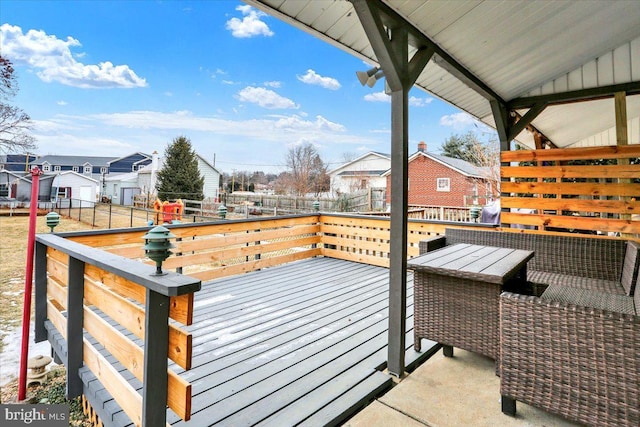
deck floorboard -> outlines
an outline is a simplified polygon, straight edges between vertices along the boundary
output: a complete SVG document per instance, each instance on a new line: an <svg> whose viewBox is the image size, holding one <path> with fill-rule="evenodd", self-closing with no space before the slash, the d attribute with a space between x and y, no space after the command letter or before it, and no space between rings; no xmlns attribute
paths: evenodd
<svg viewBox="0 0 640 427"><path fill-rule="evenodd" d="M171 368L192 384L192 418L186 423L169 410L166 421L175 426L286 426L301 425L314 426L337 425L384 390L392 386L391 377L380 370L386 366L388 315L388 269L364 264L327 258L312 258L245 274L203 283L202 290L195 294L193 324L184 328L193 334L193 361L191 370L185 371L173 363ZM406 363L409 369L430 355L436 343L423 343L423 353L413 351L413 277L408 273ZM102 413L110 414L116 425L126 425L127 417L99 383L91 380L91 373L84 373L85 381L92 384L91 392L102 401ZM122 372L136 388L140 389L140 382L127 372ZM119 370L124 370L111 356L107 355Z"/></svg>

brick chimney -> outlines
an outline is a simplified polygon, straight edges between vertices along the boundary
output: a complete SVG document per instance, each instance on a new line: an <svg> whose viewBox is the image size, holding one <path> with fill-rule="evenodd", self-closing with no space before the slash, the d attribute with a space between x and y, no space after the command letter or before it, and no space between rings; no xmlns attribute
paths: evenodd
<svg viewBox="0 0 640 427"><path fill-rule="evenodd" d="M426 153L427 151L427 145L424 141L420 141L418 145L418 151Z"/></svg>

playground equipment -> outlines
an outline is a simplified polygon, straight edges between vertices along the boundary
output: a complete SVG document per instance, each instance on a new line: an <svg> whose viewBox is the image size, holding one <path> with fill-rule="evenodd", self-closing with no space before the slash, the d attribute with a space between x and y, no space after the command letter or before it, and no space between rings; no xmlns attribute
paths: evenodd
<svg viewBox="0 0 640 427"><path fill-rule="evenodd" d="M174 202L165 201L163 202L158 199L154 202L155 220L155 224L159 225L167 223L173 224L181 222L184 205L181 198Z"/></svg>

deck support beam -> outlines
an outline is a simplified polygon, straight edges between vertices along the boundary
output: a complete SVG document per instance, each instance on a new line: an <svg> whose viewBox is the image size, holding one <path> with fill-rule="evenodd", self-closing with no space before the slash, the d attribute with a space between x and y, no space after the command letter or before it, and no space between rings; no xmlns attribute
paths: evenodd
<svg viewBox="0 0 640 427"><path fill-rule="evenodd" d="M166 413L168 390L168 377L167 373L168 363L168 354L169 330L168 323L170 303L169 296L164 295L147 288L146 293L145 339L144 364L144 382L142 408L142 426L164 426L166 422Z"/></svg>
<svg viewBox="0 0 640 427"><path fill-rule="evenodd" d="M67 306L67 347L68 351L66 369L66 395L67 399L72 399L81 395L83 391L83 383L79 375L79 371L83 364L83 324L84 276L85 262L69 256Z"/></svg>
<svg viewBox="0 0 640 427"><path fill-rule="evenodd" d="M435 47L425 43L409 60L409 28L401 23L384 22L380 4L363 0L351 0L383 71L391 93L391 205L390 238L389 301L388 372L398 377L403 377L405 369L406 302L407 296L407 254L408 164L408 94L415 81L434 54Z"/></svg>

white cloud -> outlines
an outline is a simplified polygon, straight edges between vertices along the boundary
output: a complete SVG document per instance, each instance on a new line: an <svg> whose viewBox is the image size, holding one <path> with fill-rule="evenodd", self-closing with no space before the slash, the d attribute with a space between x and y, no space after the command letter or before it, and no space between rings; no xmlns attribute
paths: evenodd
<svg viewBox="0 0 640 427"><path fill-rule="evenodd" d="M77 39L68 36L66 40L59 39L53 35L48 35L42 30L30 30L24 35L20 27L4 24L0 27L0 39L2 39L2 49L3 55L10 58L17 64L25 64L37 70L36 74L45 82L56 82L70 86L84 88L124 88L143 87L147 86L146 80L140 77L126 65L114 65L108 61L86 65L77 61L72 53L70 48L82 46Z"/></svg>
<svg viewBox="0 0 640 427"><path fill-rule="evenodd" d="M440 125L443 126L451 127L457 130L463 130L467 128L472 127L478 128L482 132L496 132L485 124L475 118L469 114L465 112L460 112L454 114L442 116L440 119Z"/></svg>
<svg viewBox="0 0 640 427"><path fill-rule="evenodd" d="M238 83L231 80L222 80L222 84L229 85L233 85L238 84Z"/></svg>
<svg viewBox="0 0 640 427"><path fill-rule="evenodd" d="M271 90L259 87L248 86L238 92L237 97L241 102L247 102L256 104L264 108L271 109L298 109L299 106L289 99L282 96Z"/></svg>
<svg viewBox="0 0 640 427"><path fill-rule="evenodd" d="M240 120L208 116L198 116L189 111L162 112L152 111L130 111L120 113L96 114L84 116L58 115L49 121L39 121L35 123L36 135L40 143L57 140L57 144L65 140L65 135L76 135L86 133L88 139L93 139L96 134L117 135L121 132L125 132L127 138L132 138L138 133L143 137L160 133L169 135L167 141L175 133L190 134L196 132L203 132L209 135L229 136L235 138L243 138L282 143L290 143L304 140L321 142L327 144L357 144L361 145L371 143L371 139L348 133L344 125L332 121L319 115L312 119L308 119L298 114L286 115L273 115L258 119ZM95 130L102 129L101 133Z"/></svg>
<svg viewBox="0 0 640 427"><path fill-rule="evenodd" d="M307 84L320 86L326 89L335 90L339 89L341 86L337 79L329 77L324 77L318 74L312 69L308 69L306 74L302 76L297 75L297 79L302 82Z"/></svg>
<svg viewBox="0 0 640 427"><path fill-rule="evenodd" d="M57 105L61 106L65 106L69 104L66 101L62 100L59 101L57 101Z"/></svg>
<svg viewBox="0 0 640 427"><path fill-rule="evenodd" d="M425 106L429 104L433 101L433 98L422 98L411 96L409 99L409 105L412 106L421 107Z"/></svg>
<svg viewBox="0 0 640 427"><path fill-rule="evenodd" d="M226 29L231 31L233 36L237 38L248 38L261 35L268 37L273 36L274 32L270 29L266 23L260 19L268 15L247 5L241 5L235 8L242 13L243 17L242 19L235 17L232 18L226 22Z"/></svg>
<svg viewBox="0 0 640 427"><path fill-rule="evenodd" d="M390 103L391 101L391 97L387 95L386 95L384 91L380 91L382 92L377 92L365 95L363 100L370 102L385 102Z"/></svg>
<svg viewBox="0 0 640 427"><path fill-rule="evenodd" d="M343 132L347 129L343 125L330 121L319 115L317 116L315 121L304 120L300 115L293 115L291 116L286 116L278 118L274 123L274 127L277 129L295 129L299 131L307 131L312 130L319 131L321 130L333 132Z"/></svg>
<svg viewBox="0 0 640 427"><path fill-rule="evenodd" d="M165 91L167 92L164 92L164 95L168 97L172 97L173 95L173 93L169 91Z"/></svg>
<svg viewBox="0 0 640 427"><path fill-rule="evenodd" d="M276 88L280 88L282 85L283 84L279 81L266 81L265 83L264 81L264 86L269 87Z"/></svg>

